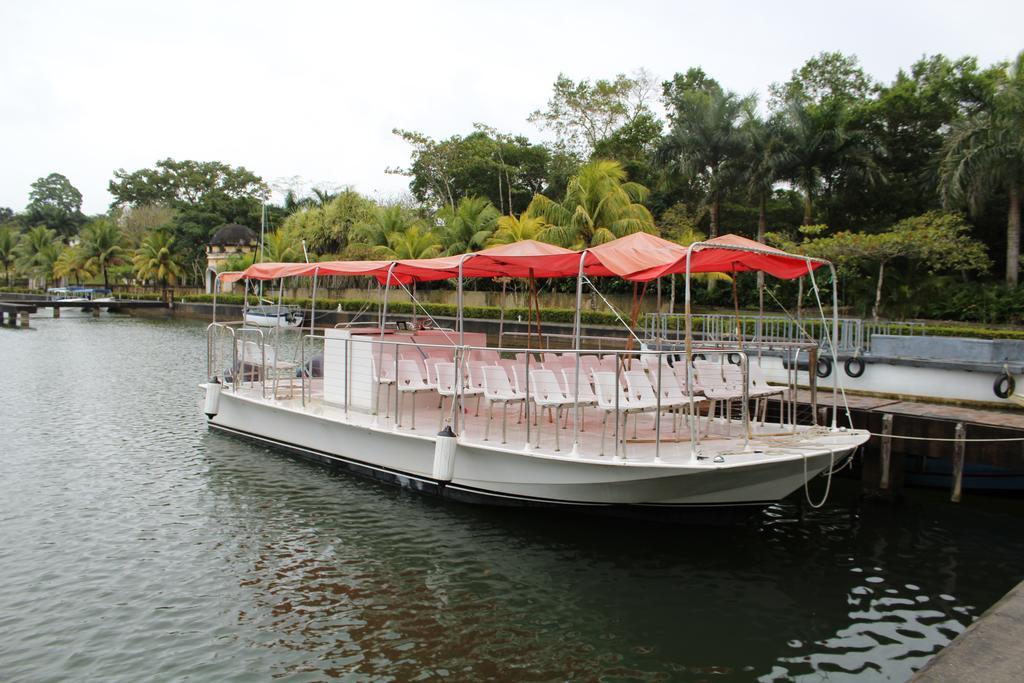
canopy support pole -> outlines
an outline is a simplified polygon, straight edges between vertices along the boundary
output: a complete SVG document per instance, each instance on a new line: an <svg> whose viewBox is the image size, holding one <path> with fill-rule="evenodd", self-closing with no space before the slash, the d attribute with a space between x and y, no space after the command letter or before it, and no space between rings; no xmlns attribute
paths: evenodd
<svg viewBox="0 0 1024 683"><path fill-rule="evenodd" d="M390 286L392 275L396 262L392 262L388 268L384 290L382 307L381 311L380 338L383 339L385 330L386 320L388 305ZM397 356L397 348L396 350L396 358ZM395 380L397 383L397 376Z"/></svg>
<svg viewBox="0 0 1024 683"><path fill-rule="evenodd" d="M574 318L573 347L575 359L574 388L573 437L573 444L571 455L579 456L579 432L580 412L579 403L581 356L581 316L584 269L584 264L588 250L584 249L581 253L578 272L576 294L576 308Z"/></svg>
<svg viewBox="0 0 1024 683"><path fill-rule="evenodd" d="M498 347L501 348L503 343L503 335L505 315L506 295L506 289L508 282L508 278L502 278L502 285L500 303L499 331L498 332Z"/></svg>
<svg viewBox="0 0 1024 683"><path fill-rule="evenodd" d="M675 282L675 273L670 274L670 293L669 314L674 316L675 310L676 289Z"/></svg>
<svg viewBox="0 0 1024 683"><path fill-rule="evenodd" d="M833 403L832 426L833 431L837 429L838 397L838 382L839 372L837 343L839 330L838 297L838 280L835 265L829 262L833 283L832 289L833 297L833 326L832 343L834 356L833 361Z"/></svg>
<svg viewBox="0 0 1024 683"><path fill-rule="evenodd" d="M696 419L696 404L694 400L692 376L693 370L693 340L691 298L691 257L694 244L690 244L686 252L684 313L685 319L685 338L686 390L689 400L688 423L691 449L690 456L690 462L697 462L698 428L698 423Z"/></svg>
<svg viewBox="0 0 1024 683"><path fill-rule="evenodd" d="M318 280L319 265L314 271L312 291L310 313L310 335L315 334L315 309Z"/></svg>
<svg viewBox="0 0 1024 683"><path fill-rule="evenodd" d="M245 277L244 284L244 294L242 316L242 323L243 327L245 326L248 307L249 289L249 279Z"/></svg>
<svg viewBox="0 0 1024 683"><path fill-rule="evenodd" d="M463 301L464 279L463 274L464 270L463 266L465 261L469 254L463 254L460 258L458 266L457 287L457 322L459 337L459 346L464 345L464 322Z"/></svg>

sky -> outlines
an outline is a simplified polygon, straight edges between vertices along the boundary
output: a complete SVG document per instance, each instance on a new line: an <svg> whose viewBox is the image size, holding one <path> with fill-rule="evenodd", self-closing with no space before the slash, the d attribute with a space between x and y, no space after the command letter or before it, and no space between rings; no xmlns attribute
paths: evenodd
<svg viewBox="0 0 1024 683"><path fill-rule="evenodd" d="M836 50L857 55L866 71L883 83L925 54L976 55L983 65L1010 58L1023 48L1024 2L962 1L730 2L479 1L233 2L177 0L160 2L12 1L0 3L0 205L23 210L33 181L52 172L64 173L83 194L86 214L106 212L111 200L106 188L115 169L138 170L165 158L221 161L253 171L270 183L298 175L309 184L348 186L381 199L407 192L408 178L384 172L408 164L410 147L391 132L394 127L421 131L436 138L469 133L475 121L541 141L546 136L526 120L531 111L544 108L560 71L574 80L604 78L645 68L660 80L697 65L735 92L762 94L818 52Z"/></svg>

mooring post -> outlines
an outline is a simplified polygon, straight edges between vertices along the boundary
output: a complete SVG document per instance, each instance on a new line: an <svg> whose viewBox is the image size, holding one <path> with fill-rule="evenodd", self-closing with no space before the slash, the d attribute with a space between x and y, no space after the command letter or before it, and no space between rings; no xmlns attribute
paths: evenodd
<svg viewBox="0 0 1024 683"><path fill-rule="evenodd" d="M60 306L56 305L55 304L52 308L52 317L55 318L60 318Z"/></svg>
<svg viewBox="0 0 1024 683"><path fill-rule="evenodd" d="M828 407L819 407L815 416L815 426L822 425L828 425Z"/></svg>
<svg viewBox="0 0 1024 683"><path fill-rule="evenodd" d="M19 313L20 322L20 326L24 328L29 327L29 314L26 310Z"/></svg>
<svg viewBox="0 0 1024 683"><path fill-rule="evenodd" d="M890 485L891 452L893 423L894 417L892 413L885 413L882 419L882 431L880 455L881 466L880 481L879 486L881 490L888 490Z"/></svg>
<svg viewBox="0 0 1024 683"><path fill-rule="evenodd" d="M965 439L965 428L963 422L956 423L955 434L955 445L953 461L951 502L960 502L961 498L962 483L965 455L966 440Z"/></svg>
<svg viewBox="0 0 1024 683"><path fill-rule="evenodd" d="M92 316L96 318L100 317L100 310L99 306L95 306L91 308L91 312Z"/></svg>

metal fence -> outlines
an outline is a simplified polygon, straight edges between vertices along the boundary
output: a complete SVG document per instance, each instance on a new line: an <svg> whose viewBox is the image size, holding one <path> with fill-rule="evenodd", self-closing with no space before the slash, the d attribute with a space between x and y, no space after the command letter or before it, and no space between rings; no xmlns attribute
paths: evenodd
<svg viewBox="0 0 1024 683"><path fill-rule="evenodd" d="M692 316L692 326L696 339L706 342L738 341L738 330L745 342L777 342L796 343L813 342L825 349L828 337L832 332L832 322L818 319L795 319L784 316L732 315L728 314L699 314ZM870 353L871 337L876 334L897 335L926 335L924 323L916 322L869 321L857 318L840 318L836 347L839 353ZM646 314L642 322L642 327L646 340L682 341L685 337L686 324L684 314Z"/></svg>

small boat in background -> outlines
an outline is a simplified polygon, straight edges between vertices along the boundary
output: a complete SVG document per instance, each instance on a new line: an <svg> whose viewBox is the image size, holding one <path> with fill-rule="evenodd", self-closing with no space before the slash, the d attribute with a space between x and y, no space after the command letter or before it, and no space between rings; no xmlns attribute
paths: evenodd
<svg viewBox="0 0 1024 683"><path fill-rule="evenodd" d="M263 327L272 327L295 328L302 326L305 314L295 306L275 305L261 305L247 308L244 315L245 322Z"/></svg>

